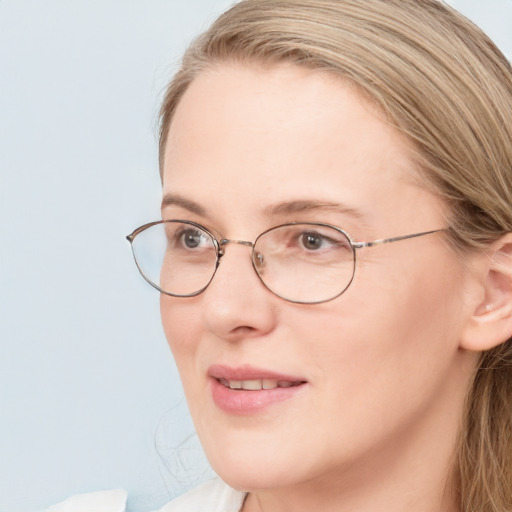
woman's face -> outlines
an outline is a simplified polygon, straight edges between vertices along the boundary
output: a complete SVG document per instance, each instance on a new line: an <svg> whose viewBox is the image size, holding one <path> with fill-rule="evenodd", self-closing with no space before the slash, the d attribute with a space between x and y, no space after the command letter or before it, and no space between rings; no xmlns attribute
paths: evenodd
<svg viewBox="0 0 512 512"><path fill-rule="evenodd" d="M308 305L289 303L267 291L254 272L248 246L229 244L214 278L204 293L192 298L161 297L161 313L167 339L176 360L197 431L214 469L232 486L247 490L294 486L333 478L368 479L370 473L392 473L398 462L421 461L426 468L451 448L473 360L458 347L464 323L466 274L441 233L357 250L357 270L351 286L339 298L320 304ZM187 219L200 223L223 238L252 241L264 230L288 222L320 222L342 227L357 241L367 241L446 227L444 203L421 186L405 141L353 88L335 77L289 65L268 67L225 65L197 76L179 104L169 134L164 167L164 219ZM231 380L231 387L261 387L262 382L275 389L240 390L226 387Z"/></svg>

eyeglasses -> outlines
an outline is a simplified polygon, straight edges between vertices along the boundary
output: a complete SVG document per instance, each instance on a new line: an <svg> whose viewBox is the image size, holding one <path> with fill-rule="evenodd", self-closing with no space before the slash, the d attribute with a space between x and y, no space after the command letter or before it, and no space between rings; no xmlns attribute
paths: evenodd
<svg viewBox="0 0 512 512"><path fill-rule="evenodd" d="M322 223L289 223L270 228L259 235L254 242L240 240L218 239L202 225L186 220L163 220L146 224L136 229L126 237L131 244L136 265L146 281L162 293L177 297L193 297L203 292L212 280L223 256L227 244L238 244L252 248L251 259L254 270L265 287L280 298L293 303L312 304L330 301L345 292L354 278L357 249L428 235L446 230L440 229L366 242L355 242L342 228Z"/></svg>

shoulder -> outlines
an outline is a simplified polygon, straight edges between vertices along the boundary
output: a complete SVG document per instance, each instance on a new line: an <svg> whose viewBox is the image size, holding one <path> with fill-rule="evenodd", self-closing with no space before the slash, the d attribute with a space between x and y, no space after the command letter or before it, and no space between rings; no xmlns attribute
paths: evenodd
<svg viewBox="0 0 512 512"><path fill-rule="evenodd" d="M47 508L44 512L125 512L127 496L127 492L121 489L116 490L102 491L75 495L62 502Z"/></svg>
<svg viewBox="0 0 512 512"><path fill-rule="evenodd" d="M234 490L221 480L217 478L207 482L199 487L188 492L180 496L163 507L159 512L204 512L208 509L208 512L240 512L242 506L246 495L242 492Z"/></svg>

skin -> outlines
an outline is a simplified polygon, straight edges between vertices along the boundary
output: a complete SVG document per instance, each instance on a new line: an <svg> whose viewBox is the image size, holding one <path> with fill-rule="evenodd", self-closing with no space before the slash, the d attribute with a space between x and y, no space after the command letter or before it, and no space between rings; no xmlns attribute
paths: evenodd
<svg viewBox="0 0 512 512"><path fill-rule="evenodd" d="M230 244L215 277L205 292L193 298L160 297L164 330L178 366L196 428L213 468L231 487L250 492L243 511L395 511L435 512L456 510L456 505L445 491L464 400L475 363L475 353L461 349L461 340L474 304L475 288L470 262L462 262L441 233L357 251L356 277L347 291L335 300L317 305L291 304L265 290L250 264L250 248ZM194 202L202 211L185 204L165 204L162 217L193 219L226 238L253 241L259 233L273 226L290 221L323 222L341 226L358 242L447 227L446 208L440 199L421 186L405 139L348 85L334 76L283 64L271 66L223 64L198 76L184 95L170 128L164 163L164 191ZM307 383L301 393L255 414L236 416L220 410L212 400L208 370L212 364L247 365L302 377ZM344 208L320 207L270 213L264 210L284 202L303 200L342 204Z"/></svg>

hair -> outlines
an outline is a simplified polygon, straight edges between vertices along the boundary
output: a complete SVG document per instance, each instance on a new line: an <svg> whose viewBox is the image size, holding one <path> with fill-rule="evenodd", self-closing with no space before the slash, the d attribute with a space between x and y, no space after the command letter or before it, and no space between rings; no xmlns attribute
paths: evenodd
<svg viewBox="0 0 512 512"><path fill-rule="evenodd" d="M459 13L437 0L243 0L219 17L185 52L181 68L167 88L160 114L160 166L162 170L168 130L178 104L190 84L198 74L224 63L252 63L271 64L285 62L331 73L351 83L384 113L388 122L407 136L412 143L414 158L427 183L450 205L449 238L456 250L465 252L483 249L512 229L512 69L509 62L482 31ZM469 392L451 480L462 512L510 512L512 508L512 339L482 354Z"/></svg>

